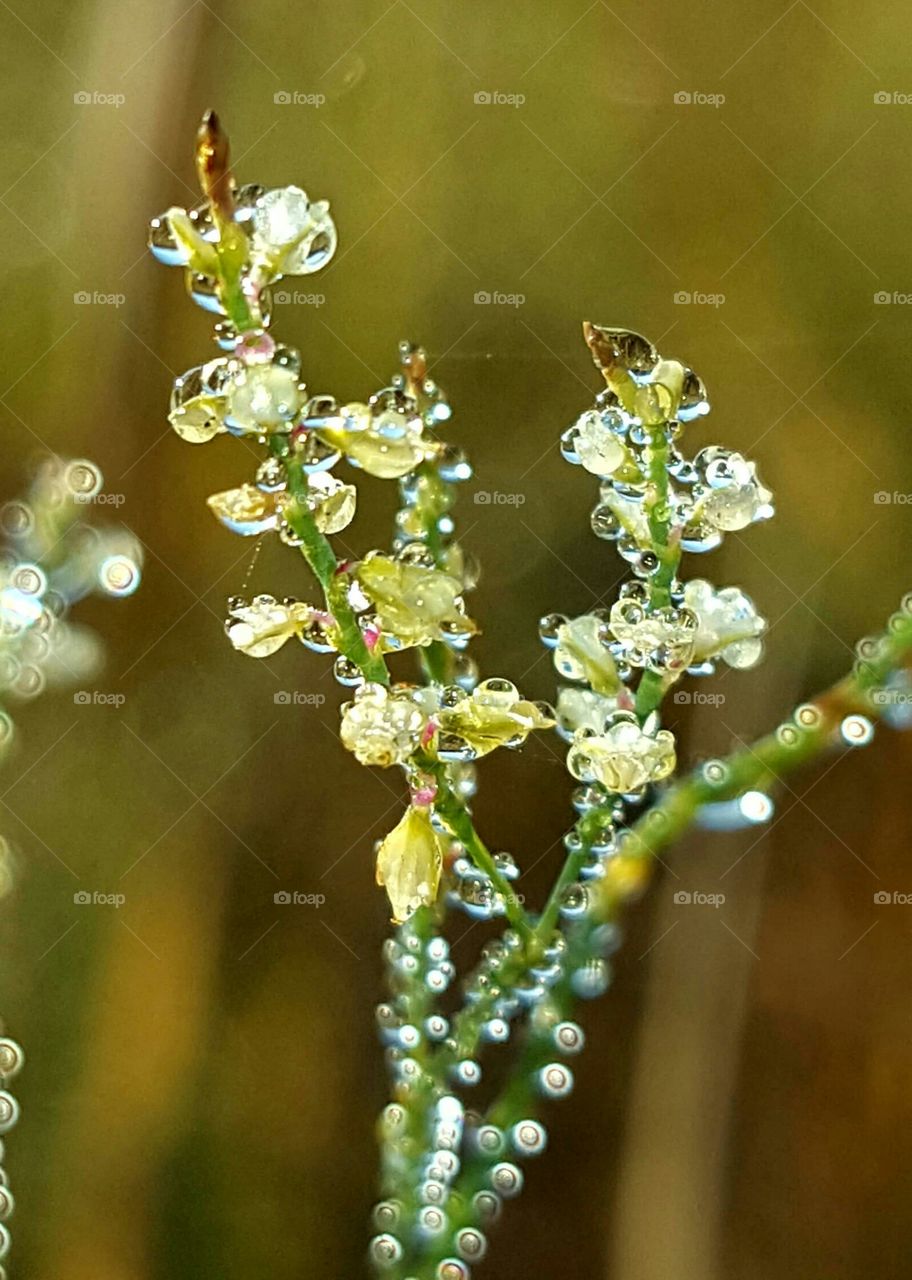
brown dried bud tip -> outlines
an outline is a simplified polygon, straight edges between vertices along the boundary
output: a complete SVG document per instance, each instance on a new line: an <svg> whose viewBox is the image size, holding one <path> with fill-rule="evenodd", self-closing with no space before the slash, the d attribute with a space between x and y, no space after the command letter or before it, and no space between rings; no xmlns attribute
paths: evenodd
<svg viewBox="0 0 912 1280"><path fill-rule="evenodd" d="M606 377L615 376L620 372L646 374L654 368L659 358L655 349L647 339L631 331L605 327L585 321L583 325L583 336L592 354L594 362Z"/></svg>
<svg viewBox="0 0 912 1280"><path fill-rule="evenodd" d="M427 362L426 351L421 347L403 341L400 345L400 362L407 384L409 392L414 395L419 391L425 379L427 370Z"/></svg>
<svg viewBox="0 0 912 1280"><path fill-rule="evenodd" d="M233 191L234 187L233 177L229 166L229 141L215 112L209 109L204 115L197 134L196 163L199 182L203 193L215 212L226 218L232 218L234 209Z"/></svg>

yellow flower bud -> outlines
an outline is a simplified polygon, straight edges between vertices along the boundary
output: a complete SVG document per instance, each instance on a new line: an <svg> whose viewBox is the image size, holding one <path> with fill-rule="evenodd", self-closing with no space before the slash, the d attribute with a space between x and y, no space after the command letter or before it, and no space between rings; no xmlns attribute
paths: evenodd
<svg viewBox="0 0 912 1280"><path fill-rule="evenodd" d="M436 900L446 845L432 826L428 809L410 806L401 820L383 841L378 851L376 872L378 884L385 887L391 905L393 923L404 923L420 906L432 904Z"/></svg>

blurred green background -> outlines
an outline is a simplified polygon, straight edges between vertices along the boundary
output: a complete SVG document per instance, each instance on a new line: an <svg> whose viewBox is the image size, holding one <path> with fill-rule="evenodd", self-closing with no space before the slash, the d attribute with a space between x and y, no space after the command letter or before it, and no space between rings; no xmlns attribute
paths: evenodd
<svg viewBox="0 0 912 1280"><path fill-rule="evenodd" d="M304 566L284 548L265 546L259 558L210 518L204 496L249 478L249 457L233 440L194 450L170 433L165 417L172 376L212 353L207 319L184 299L181 280L143 253L147 218L193 200L192 136L203 108L216 106L232 136L240 180L299 185L332 202L341 248L324 274L290 283L273 328L301 348L310 389L361 399L388 380L400 337L423 341L456 409L451 431L477 462L458 513L464 541L486 568L473 604L482 669L514 678L530 696L553 697L554 676L536 641L536 618L547 611L581 612L611 595L621 564L587 529L595 484L560 460L555 442L599 384L578 332L582 318L639 329L706 378L715 412L688 430L690 447L718 441L753 454L778 498L779 518L690 566L693 574L742 583L772 621L766 665L705 684L724 704L674 708L685 765L725 751L847 668L854 638L877 627L909 584L908 348L912 336L911 13L899 0L765 5L566 0L533 7L417 0L245 4L13 1L0 9L3 50L0 222L4 245L3 498L22 491L32 459L48 449L97 460L146 551L144 588L130 601L87 603L80 615L107 635L108 664L95 689L124 696L121 708L54 695L19 710L20 748L4 767L0 826L19 849L20 881L0 909L0 1008L30 1057L7 1159L18 1201L11 1274L36 1280L361 1276L375 1173L373 1123L386 1091L372 1024L387 906L373 883L372 841L391 827L401 801L398 779L364 772L335 742L339 693L320 658L290 646L266 666L232 653L222 634L225 597L241 589L308 594ZM874 905L875 892L911 891L908 740L884 729L870 750L790 778L769 832L690 839L631 917L611 997L584 1012L589 1041L575 1098L553 1114L552 1146L496 1234L486 1274L603 1277L607 1280L848 1280L905 1275L912 1240L911 907ZM485 762L476 815L489 844L518 856L533 900L557 869L570 785L553 743ZM394 487L367 480L347 543L358 551L388 542ZM280 888L327 895L321 910L274 905ZM721 909L675 906L679 889L726 894ZM75 905L79 891L125 894L122 908ZM321 707L276 703L290 689L325 693ZM477 925L458 947L470 956L486 930ZM519 495L521 502L476 502L478 493Z"/></svg>

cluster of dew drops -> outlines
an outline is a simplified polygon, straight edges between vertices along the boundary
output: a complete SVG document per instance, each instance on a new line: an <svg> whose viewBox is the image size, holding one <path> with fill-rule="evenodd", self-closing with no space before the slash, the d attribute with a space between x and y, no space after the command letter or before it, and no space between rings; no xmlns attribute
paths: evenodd
<svg viewBox="0 0 912 1280"><path fill-rule="evenodd" d="M447 942L440 934L423 935L409 922L384 946L392 1000L377 1007L377 1025L399 1093L380 1116L384 1152L398 1175L409 1171L418 1214L408 1222L403 1204L391 1198L377 1204L372 1218L377 1232L368 1246L370 1258L380 1272L400 1265L410 1244L446 1253L435 1267L437 1280L468 1280L471 1264L482 1260L487 1250L486 1228L499 1217L504 1201L520 1195L524 1180L521 1161L542 1154L547 1144L546 1126L533 1117L521 1118L505 1130L468 1108L454 1090L474 1087L482 1080L481 1064L473 1058L460 1058L449 1018L434 1010L416 1022L413 994L417 987L435 999L447 990L456 974ZM504 960L522 944L518 934L509 929L486 944L478 971L465 992L467 1009L482 1006L481 1042L490 1045L505 1044L511 1036L511 1021L521 1013L531 1014L544 1063L534 1072L535 1091L546 1100L568 1098L575 1083L568 1061L584 1047L584 1033L576 1022L559 1019L549 1004L549 991L565 971L567 940L557 933L538 965L516 983L500 985ZM408 1101L421 1084L424 1070L414 1054L423 1040L446 1050L451 1090L438 1088L420 1161L415 1166ZM611 954L621 942L616 924L596 929L600 936L571 970L570 987L579 998L595 998L608 989L610 966L597 953ZM467 859L456 859L456 876L472 884L470 892L452 891L470 915L480 912L476 899L496 897ZM480 1183L469 1204L452 1200L454 1183L467 1159L472 1161L473 1181ZM502 872L507 855L498 855Z"/></svg>

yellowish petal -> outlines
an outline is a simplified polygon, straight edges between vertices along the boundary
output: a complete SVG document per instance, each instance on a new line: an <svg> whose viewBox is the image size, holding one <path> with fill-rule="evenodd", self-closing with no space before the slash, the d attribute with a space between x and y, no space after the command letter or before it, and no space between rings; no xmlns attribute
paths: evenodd
<svg viewBox="0 0 912 1280"><path fill-rule="evenodd" d="M169 414L169 421L176 432L181 438L190 443L206 443L224 429L222 418L224 411L224 400L215 396L200 395L189 399L182 405L173 409Z"/></svg>
<svg viewBox="0 0 912 1280"><path fill-rule="evenodd" d="M438 718L442 732L458 736L471 746L477 756L483 756L501 746L519 747L532 731L548 729L554 726L554 720L537 704L521 699L515 687L506 680L496 679L483 682L472 693L451 707L441 709Z"/></svg>
<svg viewBox="0 0 912 1280"><path fill-rule="evenodd" d="M393 922L399 925L405 921L422 905L430 905L436 898L442 869L444 848L443 842L433 828L428 809L409 807L402 819L383 841L378 852L376 871L377 883L385 887L391 905Z"/></svg>
<svg viewBox="0 0 912 1280"><path fill-rule="evenodd" d="M231 530L246 536L253 536L275 527L277 517L274 495L266 493L252 484L243 484L238 488L214 494L207 499L207 504L219 520Z"/></svg>
<svg viewBox="0 0 912 1280"><path fill-rule="evenodd" d="M165 215L169 229L185 257L186 265L193 271L210 277L218 274L218 257L214 245L205 240L184 208L172 207Z"/></svg>

